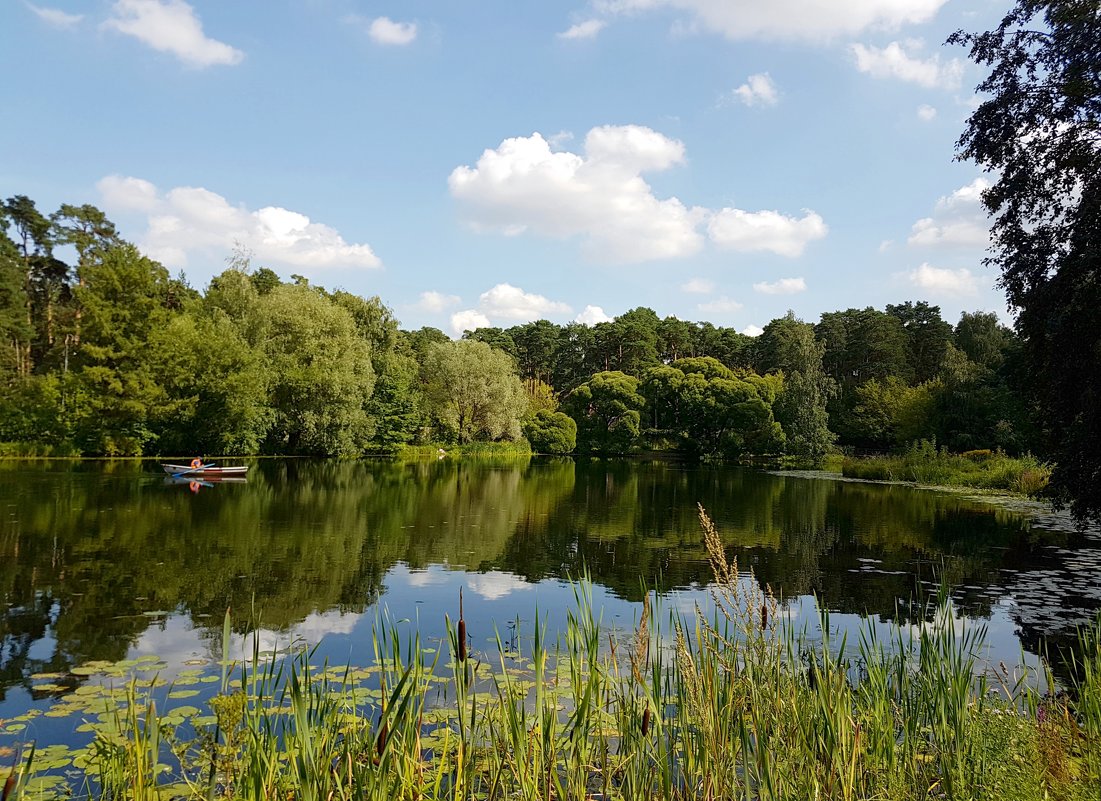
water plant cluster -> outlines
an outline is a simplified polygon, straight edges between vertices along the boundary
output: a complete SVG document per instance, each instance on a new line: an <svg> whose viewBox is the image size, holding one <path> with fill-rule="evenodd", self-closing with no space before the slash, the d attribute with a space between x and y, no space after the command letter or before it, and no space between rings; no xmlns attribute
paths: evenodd
<svg viewBox="0 0 1101 801"><path fill-rule="evenodd" d="M778 600L728 562L716 529L700 510L713 576L713 610L663 615L647 600L633 631L620 632L603 627L586 581L577 582L565 632L553 640L538 619L527 638L498 637L486 653L473 652L461 608L444 649L425 648L416 633L404 638L383 618L376 627L373 664L365 668L312 666L309 652L288 660L265 659L257 650L244 666L223 661L219 689L203 710L154 701L153 681L131 681L124 690L78 689L77 694L101 696L102 712L85 724L95 739L74 761L82 778L75 783L35 779L35 773L70 762L56 747L30 746L4 792L5 800L81 796L116 799L600 799L1088 799L1101 794L1101 621L1083 634L1083 651L1070 672L1075 677L1063 693L1040 691L1054 680L980 662L984 628L964 626L943 600L919 627L891 626L886 637L867 624L853 643L835 639L825 618L820 639L796 630ZM227 613L223 648L228 653L231 626Z"/></svg>
<svg viewBox="0 0 1101 801"><path fill-rule="evenodd" d="M935 441L923 440L911 445L904 453L898 455L859 458L847 457L842 461L841 472L845 477L874 480L903 481L940 486L966 486L984 489L1003 490L1029 495L1039 494L1047 487L1052 467L1029 455L1013 457L999 451L977 450L954 454L943 448L938 449Z"/></svg>

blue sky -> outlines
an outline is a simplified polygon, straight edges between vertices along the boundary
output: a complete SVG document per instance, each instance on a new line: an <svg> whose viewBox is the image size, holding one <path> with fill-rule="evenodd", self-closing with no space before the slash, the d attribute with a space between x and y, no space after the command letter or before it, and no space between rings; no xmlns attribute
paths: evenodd
<svg viewBox="0 0 1101 801"><path fill-rule="evenodd" d="M984 176L952 158L981 75L961 51L940 45L954 29L988 30L1007 7L987 0L575 0L567 2L366 2L362 0L5 0L0 6L0 64L9 78L6 124L0 127L0 192L31 195L47 213L63 202L96 204L149 254L202 289L238 243L252 252L252 264L384 300L407 328L431 324L452 334L484 323L506 326L532 319L599 321L640 305L687 320L707 320L752 332L789 309L812 323L825 311L922 299L938 304L952 323L966 310L993 310L1009 321L993 272L981 265L988 227L977 201Z"/></svg>

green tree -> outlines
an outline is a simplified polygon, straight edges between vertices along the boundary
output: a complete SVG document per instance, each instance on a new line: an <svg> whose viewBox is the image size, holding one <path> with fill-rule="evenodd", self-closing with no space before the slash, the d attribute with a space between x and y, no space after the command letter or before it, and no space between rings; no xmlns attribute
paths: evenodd
<svg viewBox="0 0 1101 801"><path fill-rule="evenodd" d="M786 317L771 321L758 339L758 363L770 370L781 370L784 374L783 388L776 400L773 411L785 434L787 452L800 456L817 458L825 454L837 438L829 429L826 403L836 391L836 385L823 369L823 355L826 347L815 338L813 327L795 318L794 313L789 311Z"/></svg>
<svg viewBox="0 0 1101 801"><path fill-rule="evenodd" d="M994 177L981 199L991 218L992 247L986 263L997 268L1010 305L1018 311L1017 329L1023 339L1037 415L1055 466L1050 486L1057 501L1068 502L1077 517L1101 519L1101 368L1101 246L1096 235L1101 228L1101 56L1096 43L1101 41L1101 16L1091 0L1020 0L1010 9L996 29L981 33L956 32L948 41L968 47L972 61L991 70L977 88L983 101L970 117L957 145L959 158L973 161Z"/></svg>
<svg viewBox="0 0 1101 801"><path fill-rule="evenodd" d="M512 358L505 353L481 341L462 340L431 345L422 369L427 378L425 389L426 409L452 437L461 444L481 439L485 440L518 439L521 434L520 422L526 411L527 401Z"/></svg>
<svg viewBox="0 0 1101 801"><path fill-rule="evenodd" d="M370 423L366 409L375 383L370 346L360 334L352 314L316 289L300 283L280 286L260 298L260 309L270 326L264 348L271 372L270 404L273 410L273 422L268 434L266 448L269 452L320 455L356 455L364 450L370 438Z"/></svg>
<svg viewBox="0 0 1101 801"><path fill-rule="evenodd" d="M143 256L133 245L123 244L109 249L94 263L86 266L83 285L76 288L77 301L82 309L82 345L75 363L79 371L75 390L82 400L63 411L70 421L81 452L112 455L140 454L152 442L160 422L178 411L159 379L164 356L160 334L179 312L174 299L179 293L167 271L158 263Z"/></svg>
<svg viewBox="0 0 1101 801"><path fill-rule="evenodd" d="M638 393L639 383L637 378L618 371L605 371L593 375L591 379L574 389L564 400L563 408L577 423L577 448L582 453L625 454L632 448L640 432L640 412L646 400Z"/></svg>
<svg viewBox="0 0 1101 801"><path fill-rule="evenodd" d="M541 409L524 425L523 434L529 441L534 452L543 454L562 455L572 452L576 448L577 425L572 418L563 413Z"/></svg>
<svg viewBox="0 0 1101 801"><path fill-rule="evenodd" d="M886 310L888 314L898 319L906 333L907 341L908 361L912 371L911 380L915 383L921 383L934 379L938 374L947 348L952 339L952 326L941 318L940 306L932 306L923 300L916 303L908 301L898 305L887 305Z"/></svg>
<svg viewBox="0 0 1101 801"><path fill-rule="evenodd" d="M977 311L972 313L963 312L955 330L955 344L972 362L995 371L1004 363L1007 352L1013 345L1014 336L1011 330L1000 324L996 314Z"/></svg>

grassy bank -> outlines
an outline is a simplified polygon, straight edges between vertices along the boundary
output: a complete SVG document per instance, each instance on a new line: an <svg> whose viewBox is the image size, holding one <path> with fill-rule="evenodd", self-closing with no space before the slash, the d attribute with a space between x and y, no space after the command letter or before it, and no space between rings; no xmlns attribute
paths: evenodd
<svg viewBox="0 0 1101 801"><path fill-rule="evenodd" d="M954 454L936 448L934 443L924 442L914 445L903 455L878 457L846 457L841 464L841 472L846 477L874 480L901 481L940 486L962 486L1013 492L1031 496L1039 494L1047 485L1051 471L1051 467L1030 456L1010 457L1002 453L985 450Z"/></svg>
<svg viewBox="0 0 1101 801"><path fill-rule="evenodd" d="M437 443L422 445L405 445L397 452L396 457L405 460L484 457L492 458L509 457L529 457L532 453L530 445L525 439L513 442L476 442L460 445Z"/></svg>

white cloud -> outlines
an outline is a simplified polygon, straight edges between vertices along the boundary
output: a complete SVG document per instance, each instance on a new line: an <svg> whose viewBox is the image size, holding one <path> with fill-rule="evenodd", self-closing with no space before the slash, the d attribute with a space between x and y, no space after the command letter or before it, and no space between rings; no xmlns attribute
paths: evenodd
<svg viewBox="0 0 1101 801"><path fill-rule="evenodd" d="M445 294L435 291L426 291L421 293L415 307L423 311L437 313L459 304L462 299L458 296Z"/></svg>
<svg viewBox="0 0 1101 801"><path fill-rule="evenodd" d="M956 269L938 268L924 263L907 274L907 277L914 286L936 293L945 294L975 294L979 288L978 278L965 268Z"/></svg>
<svg viewBox="0 0 1101 801"><path fill-rule="evenodd" d="M701 311L709 313L729 313L742 309L744 305L724 295L713 301L699 304L697 308Z"/></svg>
<svg viewBox="0 0 1101 801"><path fill-rule="evenodd" d="M460 335L464 330L472 330L479 327L488 327L500 322L519 323L535 320L558 314L568 314L572 311L567 304L551 300L538 294L526 292L519 288L507 283L501 283L480 294L477 308L458 311L451 315L451 326L456 335ZM422 300L429 295L435 296L439 293L422 293ZM459 301L453 296L441 296L450 300Z"/></svg>
<svg viewBox="0 0 1101 801"><path fill-rule="evenodd" d="M715 214L708 223L708 230L711 240L719 246L738 251L770 251L782 256L793 257L801 255L809 242L825 237L828 232L828 227L819 215L807 209L801 219L783 215L776 211L747 212L739 209L725 208Z"/></svg>
<svg viewBox="0 0 1101 801"><path fill-rule="evenodd" d="M233 206L222 196L202 187L178 187L162 193L150 182L133 177L107 176L97 184L107 212L139 212L147 217L147 229L139 244L148 255L176 269L187 266L191 254L220 259L238 244L248 248L260 260L301 268L354 267L378 267L381 263L368 244L348 244L335 229L321 223L312 222L308 216L286 209L272 206L249 212L244 206Z"/></svg>
<svg viewBox="0 0 1101 801"><path fill-rule="evenodd" d="M416 39L418 31L417 23L407 22L398 22L383 16L371 20L368 29L368 34L372 40L379 44L401 46L408 45Z"/></svg>
<svg viewBox="0 0 1101 801"><path fill-rule="evenodd" d="M648 128L637 126L606 126L592 129L585 138L584 155L553 150L540 133L504 140L497 149L486 149L474 167L458 166L449 177L450 194L463 204L467 217L475 227L515 235L528 231L555 238L581 237L586 254L599 261L622 263L688 256L700 251L703 241L696 228L706 214L702 209L688 209L678 198L658 199L640 174L646 171L666 169L684 161L684 145Z"/></svg>
<svg viewBox="0 0 1101 801"><path fill-rule="evenodd" d="M64 28L73 27L78 24L84 19L84 15L80 14L72 14L61 10L45 7L37 6L29 2L25 2L26 6L42 20L51 25Z"/></svg>
<svg viewBox="0 0 1101 801"><path fill-rule="evenodd" d="M858 70L878 78L893 78L917 84L929 88L958 89L963 73L963 62L956 58L942 64L938 53L924 60L913 53L921 50L923 45L920 41L899 42L895 41L882 48L857 43L849 46Z"/></svg>
<svg viewBox="0 0 1101 801"><path fill-rule="evenodd" d="M890 250L894 244L894 240L887 239L882 241L878 247L878 252L884 253Z"/></svg>
<svg viewBox="0 0 1101 801"><path fill-rule="evenodd" d="M600 31L607 25L606 21L594 18L575 24L565 31L558 34L559 38L572 40L587 39L595 38Z"/></svg>
<svg viewBox="0 0 1101 801"><path fill-rule="evenodd" d="M574 320L575 322L590 326L605 322L612 322L613 318L606 314L601 307L592 305L587 305L584 309Z"/></svg>
<svg viewBox="0 0 1101 801"><path fill-rule="evenodd" d="M817 41L829 40L843 35L852 36L869 29L896 30L904 25L929 22L947 0L854 0L848 3L832 0L670 0L594 0L593 6L603 14L626 14L648 10L670 8L687 12L698 27L718 33L732 40L755 39L791 39Z"/></svg>
<svg viewBox="0 0 1101 801"><path fill-rule="evenodd" d="M451 315L450 321L453 333L458 337L465 331L491 326L490 320L483 314L473 309L458 311Z"/></svg>
<svg viewBox="0 0 1101 801"><path fill-rule="evenodd" d="M521 289L506 283L502 283L481 294L479 301L479 311L490 318L525 322L541 318L554 313L568 313L572 310L566 304L550 300L543 296L525 292Z"/></svg>
<svg viewBox="0 0 1101 801"><path fill-rule="evenodd" d="M777 104L779 99L777 88L767 72L749 76L746 83L733 90L733 96L747 106L773 106Z"/></svg>
<svg viewBox="0 0 1101 801"><path fill-rule="evenodd" d="M740 332L743 334L750 337L757 337L764 333L764 329L758 326L750 324Z"/></svg>
<svg viewBox="0 0 1101 801"><path fill-rule="evenodd" d="M448 177L451 195L462 203L468 219L477 230L494 230L512 237L528 231L556 238L580 237L586 254L598 261L625 263L691 256L701 249L705 241L698 228L706 221L711 240L722 247L743 251L765 250L788 256L799 256L809 241L824 237L829 230L820 216L808 210L800 220L772 211L750 212L728 208L715 212L699 207L686 207L678 198L657 199L641 173L662 170L684 162L684 145L646 127L630 125L594 127L586 136L583 155L565 151L554 151L541 134L507 139L496 149L486 149L474 167L459 166Z"/></svg>
<svg viewBox="0 0 1101 801"><path fill-rule="evenodd" d="M112 8L112 15L102 26L134 37L156 50L171 53L190 66L205 67L216 65L236 65L244 59L243 52L225 43L209 38L204 34L201 23L192 6L182 0L116 0Z"/></svg>
<svg viewBox="0 0 1101 801"><path fill-rule="evenodd" d="M693 278L680 285L680 288L683 292L695 294L707 294L713 292L716 287L715 282L707 279L697 278Z"/></svg>
<svg viewBox="0 0 1101 801"><path fill-rule="evenodd" d="M753 289L758 292L766 294L793 294L805 291L807 288L804 278L801 277L797 278L784 278L772 283L764 282L754 284Z"/></svg>
<svg viewBox="0 0 1101 801"><path fill-rule="evenodd" d="M922 104L918 106L916 113L918 117L923 121L928 122L936 118L937 114L937 109L934 107L927 104Z"/></svg>
<svg viewBox="0 0 1101 801"><path fill-rule="evenodd" d="M981 202L981 194L992 185L986 178L978 177L970 183L956 190L949 195L939 198L932 216L920 219L914 223L907 241L910 246L938 247L986 247L989 243L989 221Z"/></svg>

